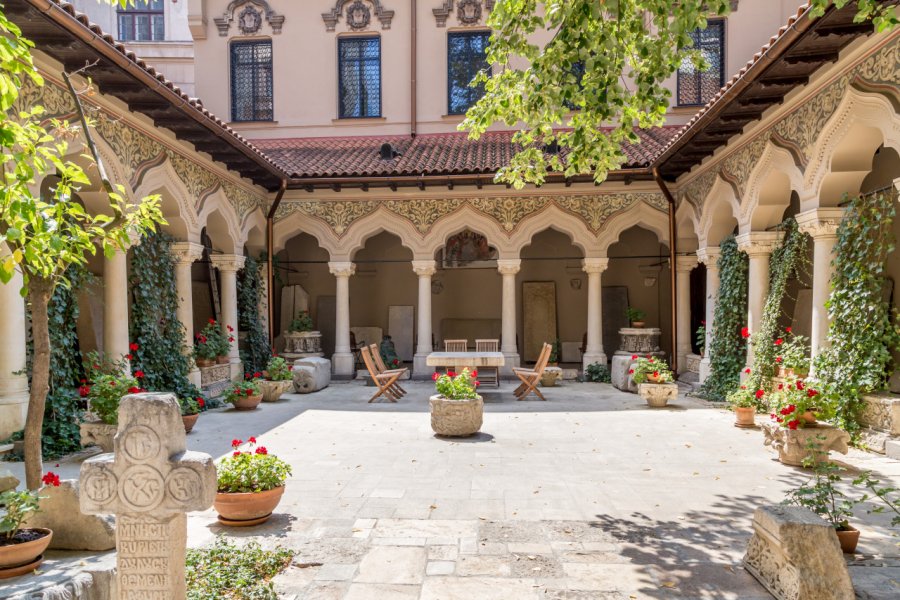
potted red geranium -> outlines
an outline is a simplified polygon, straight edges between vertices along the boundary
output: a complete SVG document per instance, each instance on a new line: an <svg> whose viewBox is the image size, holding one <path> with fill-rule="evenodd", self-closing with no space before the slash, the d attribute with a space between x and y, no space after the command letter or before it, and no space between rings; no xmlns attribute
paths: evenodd
<svg viewBox="0 0 900 600"><path fill-rule="evenodd" d="M262 400L262 394L257 380L251 376L245 381L232 383L224 392L224 401L233 405L236 410L255 410Z"/></svg>
<svg viewBox="0 0 900 600"><path fill-rule="evenodd" d="M198 420L200 413L205 406L205 400L199 396L195 398L187 398L179 399L183 423L185 429L185 433L190 433Z"/></svg>
<svg viewBox="0 0 900 600"><path fill-rule="evenodd" d="M256 437L249 437L247 450L240 450L244 443L241 439L232 440L233 454L221 460L217 467L217 492L214 506L219 515L218 519L223 524L235 526L250 526L265 522L270 516L282 497L286 480L293 472L290 465L267 451L264 446L257 446Z"/></svg>
<svg viewBox="0 0 900 600"><path fill-rule="evenodd" d="M266 378L258 381L263 397L263 402L274 402L279 400L282 395L291 391L293 387L292 370L292 365L288 365L284 358L273 356L267 364L265 372ZM254 374L256 378L261 374Z"/></svg>
<svg viewBox="0 0 900 600"><path fill-rule="evenodd" d="M0 579L10 578L32 572L43 562L43 554L49 545L53 534L52 530L44 528L23 528L22 525L29 515L39 511L39 492L27 490L20 491L10 490L0 494L0 505L5 506L6 513L0 518ZM60 480L58 475L48 471L41 480L46 485L59 486Z"/></svg>
<svg viewBox="0 0 900 600"><path fill-rule="evenodd" d="M446 436L467 436L478 432L483 422L483 398L475 392L480 383L475 379L477 372L470 373L467 368L460 373L451 372L441 375L435 373L433 377L437 394L430 397L431 427L436 434Z"/></svg>

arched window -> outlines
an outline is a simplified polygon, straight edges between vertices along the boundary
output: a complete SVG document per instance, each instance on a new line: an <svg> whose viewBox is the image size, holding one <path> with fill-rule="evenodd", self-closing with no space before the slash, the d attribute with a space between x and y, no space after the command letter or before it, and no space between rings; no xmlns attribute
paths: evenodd
<svg viewBox="0 0 900 600"><path fill-rule="evenodd" d="M119 41L159 41L165 38L164 0L135 0L134 6L118 7L118 21Z"/></svg>
<svg viewBox="0 0 900 600"><path fill-rule="evenodd" d="M274 121L273 78L273 57L271 40L254 40L250 41L231 42L231 102L232 122L248 121Z"/></svg>

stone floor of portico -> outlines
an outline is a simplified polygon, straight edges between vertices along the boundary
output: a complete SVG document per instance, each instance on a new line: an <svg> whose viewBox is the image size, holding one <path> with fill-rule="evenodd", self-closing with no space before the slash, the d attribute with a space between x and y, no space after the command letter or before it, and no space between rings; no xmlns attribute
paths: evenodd
<svg viewBox="0 0 900 600"><path fill-rule="evenodd" d="M430 430L427 401L431 383L405 382L409 394L397 404L366 404L374 389L351 381L308 396L293 395L249 413L218 409L203 415L188 441L189 448L220 456L230 451L230 440L255 435L261 444L291 463L295 471L275 516L265 526L229 530L218 525L213 510L189 516L189 545L206 545L217 535L258 539L265 545L281 544L296 549L295 564L276 580L284 597L302 599L491 599L770 598L768 594L739 564L750 535L752 511L761 504L778 502L806 473L778 463L773 452L763 447L761 431L734 429L732 413L683 396L667 409L649 409L638 397L601 384L568 383L545 391L548 402L513 400L511 383L487 395L482 433L472 439L437 439ZM900 553L885 516L860 513L856 525L863 531L858 555L849 561L857 593L864 598L896 598L900 590ZM900 483L900 463L852 449L840 462ZM61 463L55 471L75 477L78 463Z"/></svg>

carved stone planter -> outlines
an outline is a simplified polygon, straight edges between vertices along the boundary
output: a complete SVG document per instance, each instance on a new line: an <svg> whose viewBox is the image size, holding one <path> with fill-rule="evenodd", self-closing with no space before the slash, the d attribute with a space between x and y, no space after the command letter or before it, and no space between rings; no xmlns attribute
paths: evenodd
<svg viewBox="0 0 900 600"><path fill-rule="evenodd" d="M651 407L658 408L665 407L669 401L677 398L678 390L678 385L673 383L656 384L654 383L643 383L638 386L638 393L647 403Z"/></svg>
<svg viewBox="0 0 900 600"><path fill-rule="evenodd" d="M563 377L563 370L559 367L552 367L548 366L542 375L541 382L542 387L554 387Z"/></svg>
<svg viewBox="0 0 900 600"><path fill-rule="evenodd" d="M81 445L84 447L95 445L101 448L104 453L109 453L114 451L114 444L113 440L117 430L117 425L110 425L98 420L86 421L80 424Z"/></svg>
<svg viewBox="0 0 900 600"><path fill-rule="evenodd" d="M431 425L434 432L439 435L446 436L468 436L477 433L481 428L483 421L483 400L480 395L473 399L451 400L439 395L430 396Z"/></svg>
<svg viewBox="0 0 900 600"><path fill-rule="evenodd" d="M818 462L827 460L829 451L833 450L843 454L847 454L850 437L847 432L828 425L820 424L813 427L806 427L794 430L785 429L774 423L767 423L762 426L765 437L764 445L770 446L778 452L780 462L787 465L796 466L802 466L805 459L812 454L811 458ZM815 445L815 450L811 453L809 447L811 443Z"/></svg>
<svg viewBox="0 0 900 600"><path fill-rule="evenodd" d="M293 391L293 380L279 381L264 380L259 382L260 389L263 395L262 402L275 402L279 400L282 395Z"/></svg>
<svg viewBox="0 0 900 600"><path fill-rule="evenodd" d="M285 358L292 359L311 357L322 357L322 334L317 331L300 332L288 331L284 332L285 349L282 354Z"/></svg>
<svg viewBox="0 0 900 600"><path fill-rule="evenodd" d="M860 415L860 422L864 426L860 433L863 440L871 450L881 453L886 453L891 446L897 447L900 443L900 395L883 392L882 393L863 395L863 409Z"/></svg>

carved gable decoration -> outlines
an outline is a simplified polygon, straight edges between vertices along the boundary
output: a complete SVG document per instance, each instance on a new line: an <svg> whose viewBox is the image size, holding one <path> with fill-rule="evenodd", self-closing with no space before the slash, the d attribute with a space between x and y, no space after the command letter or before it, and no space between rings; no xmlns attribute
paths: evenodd
<svg viewBox="0 0 900 600"><path fill-rule="evenodd" d="M229 32L232 22L236 22L240 35L256 35L260 33L264 19L271 26L273 35L281 33L285 17L276 13L269 5L268 0L233 0L228 5L222 16L214 19L220 36L227 36Z"/></svg>
<svg viewBox="0 0 900 600"><path fill-rule="evenodd" d="M488 12L493 8L494 0L458 0L456 3L456 14L459 25L470 26L481 25L486 12ZM441 6L432 10L436 20L437 27L446 27L447 21L452 12L454 12L454 0L444 0Z"/></svg>
<svg viewBox="0 0 900 600"><path fill-rule="evenodd" d="M336 0L334 7L328 12L321 14L326 26L326 31L334 32L339 21L343 17L347 26L350 31L361 31L366 29L370 26L373 14L380 22L384 31L390 29L394 11L385 9L380 0Z"/></svg>

